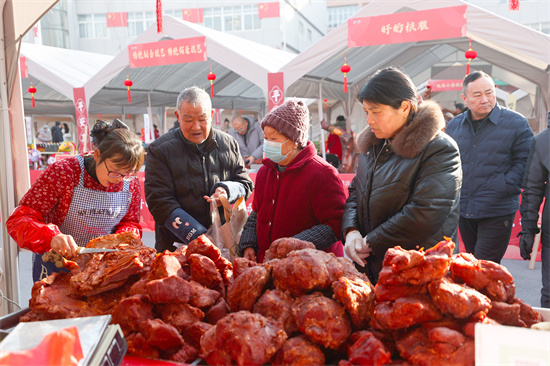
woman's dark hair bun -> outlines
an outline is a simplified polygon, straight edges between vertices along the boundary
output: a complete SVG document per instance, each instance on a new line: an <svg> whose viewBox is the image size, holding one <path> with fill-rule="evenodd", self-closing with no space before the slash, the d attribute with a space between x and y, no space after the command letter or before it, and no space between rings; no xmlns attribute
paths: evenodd
<svg viewBox="0 0 550 366"><path fill-rule="evenodd" d="M123 122L117 118L112 121L97 120L92 129L90 135L97 146L107 135L107 134L116 129L120 129L120 128L124 129L129 130L129 127Z"/></svg>

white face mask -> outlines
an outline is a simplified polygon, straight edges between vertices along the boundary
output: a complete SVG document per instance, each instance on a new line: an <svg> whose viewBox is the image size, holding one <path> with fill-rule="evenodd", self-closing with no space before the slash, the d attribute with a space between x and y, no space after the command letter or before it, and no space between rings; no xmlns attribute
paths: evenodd
<svg viewBox="0 0 550 366"><path fill-rule="evenodd" d="M280 163L281 162L286 158L288 154L286 155L282 154L282 148L283 144L287 142L290 139L288 139L283 142L278 142L274 141L264 140L263 149L266 156L269 159L276 163Z"/></svg>

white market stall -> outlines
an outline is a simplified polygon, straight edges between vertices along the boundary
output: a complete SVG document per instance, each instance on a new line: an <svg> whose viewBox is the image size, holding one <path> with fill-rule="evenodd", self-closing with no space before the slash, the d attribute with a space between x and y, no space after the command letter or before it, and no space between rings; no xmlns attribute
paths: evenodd
<svg viewBox="0 0 550 366"><path fill-rule="evenodd" d="M463 1L457 0L443 2L435 0L409 1L392 1L374 0L354 14L349 21L356 18L375 17L449 7L466 6L464 35L460 37L357 47L348 47L348 23L343 23L313 45L304 51L282 68L287 96L314 98L342 101L344 111L347 116L352 115L354 98L369 76L380 67L392 65L401 66L412 78L417 85L429 79L429 70L431 66L440 62L458 51L464 58L464 52L468 50L470 37L472 42L472 49L477 52L478 57L493 66L493 76L529 93L534 105L533 115L538 121L539 130L546 126L546 112L549 108L550 72L550 36L514 22ZM347 75L350 93L343 92L343 76L340 68L344 63L345 54L351 70ZM469 60L463 58L464 65Z"/></svg>

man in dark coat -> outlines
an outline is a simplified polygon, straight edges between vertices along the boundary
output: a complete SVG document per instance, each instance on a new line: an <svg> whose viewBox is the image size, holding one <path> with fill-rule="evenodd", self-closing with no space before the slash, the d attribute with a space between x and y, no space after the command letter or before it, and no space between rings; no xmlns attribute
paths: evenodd
<svg viewBox="0 0 550 366"><path fill-rule="evenodd" d="M52 142L56 143L61 142L63 142L63 133L60 127L61 123L58 121L56 121L54 126L52 126L51 130L52 138Z"/></svg>
<svg viewBox="0 0 550 366"><path fill-rule="evenodd" d="M542 279L541 302L542 307L550 308L550 112L548 115L548 128L534 137L531 147L522 185L522 198L520 209L522 229L520 243L520 253L523 259L529 260L533 247L535 234L541 232L541 239ZM538 228L537 222L539 218L539 210L542 203L544 198L545 201L543 209L541 229Z"/></svg>
<svg viewBox="0 0 550 366"><path fill-rule="evenodd" d="M496 101L495 84L489 75L480 71L475 71L464 78L462 96L468 110L452 119L446 126L446 133L456 141L459 147L463 173L463 182L461 192L459 229L466 251L473 254L478 259L490 260L499 263L505 254L509 241L516 212L519 206L520 188L533 135L527 119L515 111L499 106Z"/></svg>
<svg viewBox="0 0 550 366"><path fill-rule="evenodd" d="M179 96L175 113L181 128L172 130L158 138L149 145L145 176L145 192L148 207L155 220L155 247L159 252L167 249L171 251L176 249L174 242L187 244L205 232L211 225L210 202L214 199L219 206L219 196L223 195L232 203L242 196L248 199L253 189L253 184L249 177L235 139L228 135L212 128L212 118L213 112L210 97L205 91L197 87L186 88Z"/></svg>

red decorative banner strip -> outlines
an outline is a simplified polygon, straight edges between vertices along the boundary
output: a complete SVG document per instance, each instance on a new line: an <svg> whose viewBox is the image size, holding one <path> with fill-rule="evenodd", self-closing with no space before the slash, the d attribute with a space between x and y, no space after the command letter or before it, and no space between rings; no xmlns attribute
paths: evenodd
<svg viewBox="0 0 550 366"><path fill-rule="evenodd" d="M281 105L284 101L284 74L281 72L277 73L268 73L268 108L270 112L274 107Z"/></svg>
<svg viewBox="0 0 550 366"><path fill-rule="evenodd" d="M28 78L28 74L27 61L26 57L22 56L18 59L20 60L20 74L21 78Z"/></svg>
<svg viewBox="0 0 550 366"><path fill-rule="evenodd" d="M133 68L185 63L207 61L206 42L206 37L201 37L197 37L138 44L132 44L128 46L129 60L129 67Z"/></svg>
<svg viewBox="0 0 550 366"><path fill-rule="evenodd" d="M421 11L407 12L369 17L348 19L348 47L356 47L400 43L424 41L429 40L464 37L466 33L466 13L467 5L434 9Z"/></svg>

